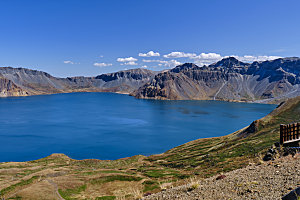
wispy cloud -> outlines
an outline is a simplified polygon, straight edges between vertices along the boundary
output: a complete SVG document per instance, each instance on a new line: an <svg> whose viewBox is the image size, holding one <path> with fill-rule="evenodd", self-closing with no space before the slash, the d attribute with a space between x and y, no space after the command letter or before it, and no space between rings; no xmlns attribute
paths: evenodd
<svg viewBox="0 0 300 200"><path fill-rule="evenodd" d="M69 60L63 61L64 64L77 64Z"/></svg>
<svg viewBox="0 0 300 200"><path fill-rule="evenodd" d="M142 61L147 63L156 62L162 62L162 60L155 60L143 59Z"/></svg>
<svg viewBox="0 0 300 200"><path fill-rule="evenodd" d="M161 63L165 65L164 66L171 68L179 65L182 64L182 63L176 60L168 60L170 61L165 61Z"/></svg>
<svg viewBox="0 0 300 200"><path fill-rule="evenodd" d="M279 49L275 49L269 52L274 53L280 53L285 52L288 50L285 48L281 48Z"/></svg>
<svg viewBox="0 0 300 200"><path fill-rule="evenodd" d="M138 65L136 62L132 61L128 62L126 62L120 65L132 65L130 66Z"/></svg>
<svg viewBox="0 0 300 200"><path fill-rule="evenodd" d="M148 63L160 63L157 65L161 66L163 65L167 67L174 67L178 65L182 64L182 63L178 61L173 59L171 60L151 60L143 59L143 62Z"/></svg>
<svg viewBox="0 0 300 200"><path fill-rule="evenodd" d="M99 67L103 67L112 66L112 64L110 63L95 63L92 65Z"/></svg>
<svg viewBox="0 0 300 200"><path fill-rule="evenodd" d="M152 51L147 52L149 53L139 53L139 56L142 57L155 57L160 56L160 53Z"/></svg>

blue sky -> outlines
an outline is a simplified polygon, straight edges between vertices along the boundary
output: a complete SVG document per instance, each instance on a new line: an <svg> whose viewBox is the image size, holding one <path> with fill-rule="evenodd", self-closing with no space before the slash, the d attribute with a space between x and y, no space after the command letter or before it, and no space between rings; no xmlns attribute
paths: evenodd
<svg viewBox="0 0 300 200"><path fill-rule="evenodd" d="M187 62L194 62L200 65L210 63L227 56L235 55L242 60L249 62L255 60L273 59L277 57L300 56L300 0L163 0L23 0L0 0L0 66L24 67L48 72L53 75L62 77L83 75L90 76L126 69L142 67L154 70L159 70L171 68L180 63Z"/></svg>

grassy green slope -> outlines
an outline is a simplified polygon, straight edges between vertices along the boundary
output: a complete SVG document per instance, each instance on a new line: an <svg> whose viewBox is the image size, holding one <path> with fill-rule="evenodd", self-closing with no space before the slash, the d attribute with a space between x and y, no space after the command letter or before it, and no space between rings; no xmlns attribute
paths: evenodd
<svg viewBox="0 0 300 200"><path fill-rule="evenodd" d="M248 127L226 136L221 137L196 140L177 147L170 150L163 154L150 156L148 160L163 166L174 168L181 168L187 170L195 171L196 174L207 176L222 172L228 171L245 166L250 162L254 162L258 160L258 155L263 152L273 144L279 141L279 132L280 124L285 124L300 121L300 97L291 99L277 107L275 110L265 117L254 122Z"/></svg>

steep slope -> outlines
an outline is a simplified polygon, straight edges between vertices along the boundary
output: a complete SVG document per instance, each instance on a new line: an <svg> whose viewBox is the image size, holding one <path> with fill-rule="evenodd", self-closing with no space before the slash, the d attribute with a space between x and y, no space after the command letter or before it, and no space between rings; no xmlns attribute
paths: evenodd
<svg viewBox="0 0 300 200"><path fill-rule="evenodd" d="M262 102L279 100L300 95L300 58L288 58L278 59L271 61L248 63L244 63L232 57L228 57L216 63L203 67L199 67L191 63L188 63L178 66L170 71L158 74L148 83L147 83L132 94L138 98L169 99L181 100L190 99L196 99L201 100L210 99L236 101L260 101Z"/></svg>
<svg viewBox="0 0 300 200"><path fill-rule="evenodd" d="M250 161L254 162L259 159L258 155L270 147L276 142L279 142L279 138L280 124L286 124L300 121L300 97L296 97L288 100L279 106L267 116L261 119L255 121L249 126L236 132L226 136L213 138L201 139L190 142L174 148L161 155L154 155L149 157L150 161L155 162L163 166L167 166L173 168L181 168L188 169L192 168L203 176L213 175L217 173L229 171L246 166Z"/></svg>
<svg viewBox="0 0 300 200"><path fill-rule="evenodd" d="M156 73L152 71L144 69L135 69L117 72L116 73L104 74L94 77L78 77L58 78L54 77L47 73L39 71L22 68L2 67L0 70L0 75L14 84L21 89L27 91L27 95L46 94L58 93L71 92L82 92L86 91L105 92L114 92L129 93L137 89L144 84L152 79ZM18 93L8 93L2 96L24 96Z"/></svg>
<svg viewBox="0 0 300 200"><path fill-rule="evenodd" d="M63 81L50 75L50 74L44 72L22 68L4 67L0 68L0 74L7 79L11 81L19 87L24 89L28 91L29 95L42 94L47 94L63 92L65 88Z"/></svg>
<svg viewBox="0 0 300 200"><path fill-rule="evenodd" d="M0 97L15 96L27 96L28 94L28 92L22 89L13 83L12 81L5 78L1 76L0 77Z"/></svg>

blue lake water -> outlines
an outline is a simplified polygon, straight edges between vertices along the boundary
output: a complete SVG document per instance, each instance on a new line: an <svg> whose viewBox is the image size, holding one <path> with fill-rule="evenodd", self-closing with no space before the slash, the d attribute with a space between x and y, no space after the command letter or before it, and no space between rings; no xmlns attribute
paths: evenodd
<svg viewBox="0 0 300 200"><path fill-rule="evenodd" d="M9 98L0 98L0 162L9 161L27 161L42 158L54 153L63 153L75 159L95 158L100 159L115 159L139 154L148 155L164 152L169 149L195 139L225 135L233 132L248 125L253 121L264 116L274 109L276 105L241 103L235 103L216 101L175 101L143 100L125 95L109 93L72 93L70 94L62 94Z"/></svg>

